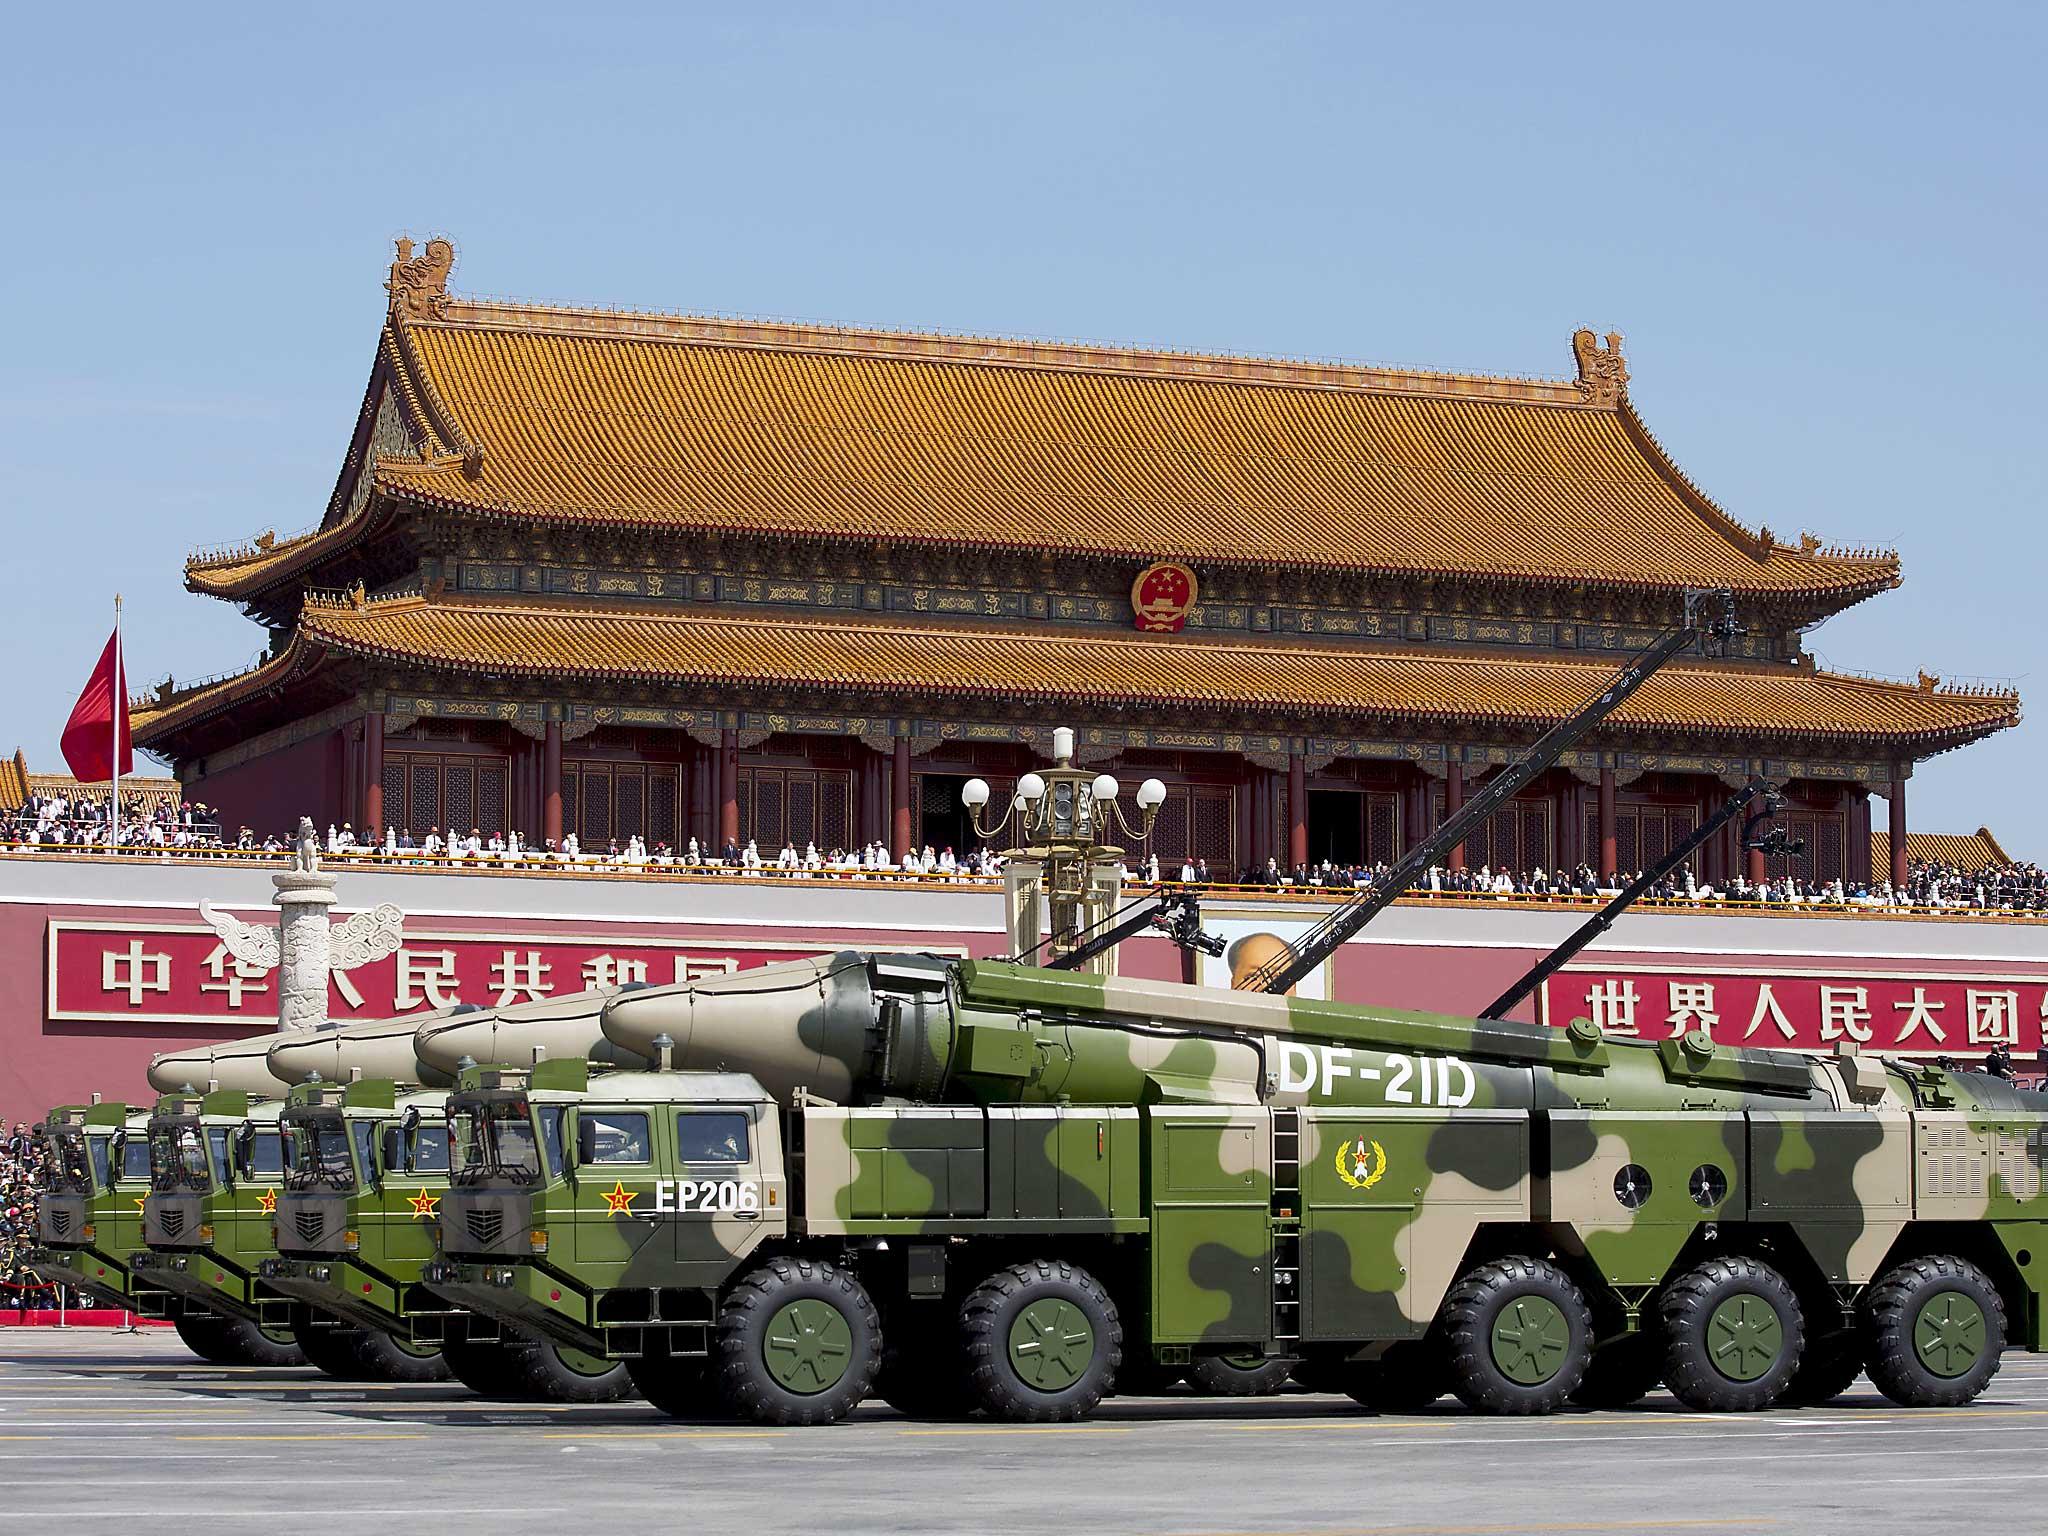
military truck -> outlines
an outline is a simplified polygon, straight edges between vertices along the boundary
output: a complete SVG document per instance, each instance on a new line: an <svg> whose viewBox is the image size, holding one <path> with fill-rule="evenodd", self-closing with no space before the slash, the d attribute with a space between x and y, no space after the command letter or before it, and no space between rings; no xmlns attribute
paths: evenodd
<svg viewBox="0 0 2048 1536"><path fill-rule="evenodd" d="M1731 1412L1836 1396L1861 1370L1902 1405L1962 1404L1984 1391L2005 1347L2048 1348L2040 1279L2048 1249L2048 1104L1998 1078L1846 1052L1828 1060L1724 1046L1697 1029L1662 1040L1608 1037L1584 1019L1564 1030L977 962L850 952L692 984L621 991L605 1008L605 1033L662 1070L591 1075L580 1061L467 1072L450 1100L452 1178L428 1285L459 1304L626 1363L644 1394L669 1411L801 1424L839 1418L873 1389L902 1408L1031 1421L1080 1417L1097 1405L1128 1353L1171 1367L1218 1354L1301 1360L1304 1375L1378 1407L1413 1407L1450 1391L1476 1411L1523 1414L1634 1401L1662 1381L1690 1408Z"/></svg>
<svg viewBox="0 0 2048 1536"><path fill-rule="evenodd" d="M451 1373L481 1395L586 1402L612 1400L631 1391L621 1366L482 1319L431 1294L420 1282L420 1272L434 1250L434 1235L450 1172L444 1091L413 1089L386 1079L362 1079L347 1084L313 1081L291 1088L279 1125L285 1137L286 1172L276 1217L277 1256L260 1261L259 1279L305 1304L313 1320L301 1335L310 1357L336 1375L352 1370L390 1380L437 1380Z"/></svg>
<svg viewBox="0 0 2048 1536"><path fill-rule="evenodd" d="M52 1180L39 1200L37 1245L29 1254L29 1265L50 1282L73 1288L106 1307L132 1308L128 1259L140 1242L141 1206L150 1184L145 1114L117 1101L54 1107L35 1130Z"/></svg>
<svg viewBox="0 0 2048 1536"><path fill-rule="evenodd" d="M257 1280L256 1265L272 1248L271 1229L283 1172L282 1149L276 1123L282 1103L257 1099L239 1088L200 1093L180 1091L161 1094L146 1124L152 1183L144 1199L140 1248L130 1258L134 1305L144 1315L172 1320L182 1340L203 1358L218 1363L296 1365L307 1360L293 1329L291 1300Z"/></svg>

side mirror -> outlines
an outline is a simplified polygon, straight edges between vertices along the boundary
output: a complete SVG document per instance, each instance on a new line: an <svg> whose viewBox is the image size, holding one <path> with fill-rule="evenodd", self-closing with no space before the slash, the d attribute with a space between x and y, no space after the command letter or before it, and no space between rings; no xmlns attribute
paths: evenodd
<svg viewBox="0 0 2048 1536"><path fill-rule="evenodd" d="M565 1173L573 1174L579 1166L579 1158L581 1131L580 1115L574 1107L564 1109L561 1125L561 1153Z"/></svg>
<svg viewBox="0 0 2048 1536"><path fill-rule="evenodd" d="M410 1174L415 1171L418 1130L422 1116L417 1106L409 1106L402 1116L400 1126L400 1146L404 1172Z"/></svg>
<svg viewBox="0 0 2048 1536"><path fill-rule="evenodd" d="M253 1158L253 1149L256 1136L256 1129L252 1121L244 1121L234 1134L232 1145L231 1168L236 1177L249 1177Z"/></svg>

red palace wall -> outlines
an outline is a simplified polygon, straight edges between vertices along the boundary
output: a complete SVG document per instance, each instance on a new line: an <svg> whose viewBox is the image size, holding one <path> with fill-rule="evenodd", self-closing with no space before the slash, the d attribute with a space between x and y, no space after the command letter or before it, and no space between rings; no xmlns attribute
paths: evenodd
<svg viewBox="0 0 2048 1536"><path fill-rule="evenodd" d="M920 949L984 957L1005 953L999 894L965 886L915 890L861 882L691 881L573 876L347 872L337 915L387 899L407 910L405 946L336 983L329 1006L336 1020L379 1018L460 1001L489 1005L639 979L661 982L846 947ZM1584 1013L1616 1032L1659 1038L1706 1021L1722 1042L1820 1050L1848 1038L1873 1049L1974 1057L2001 1040L2025 1058L2042 1050L2048 1011L2048 926L2032 923L1676 913L1632 913L1519 1012L1559 1025ZM0 858L0 1116L10 1124L90 1093L141 1101L148 1057L171 1047L229 1039L275 1028L274 974L239 974L196 908L202 897L249 920L271 920L269 872L241 865L84 861L31 857ZM1465 1014L1483 1008L1585 915L1571 909L1408 903L1389 910L1300 991L1355 1002ZM1265 932L1293 938L1320 908L1215 897L1204 906L1205 926L1232 942ZM1161 938L1131 941L1119 957L1126 974L1177 980L1183 957ZM1228 985L1229 958L1201 961L1204 984Z"/></svg>
<svg viewBox="0 0 2048 1536"><path fill-rule="evenodd" d="M223 809L224 837L231 843L242 825L252 828L259 842L267 834L289 835L308 806L342 806L350 803L344 780L344 741L338 729L266 754L219 772L204 774L186 785L185 800Z"/></svg>

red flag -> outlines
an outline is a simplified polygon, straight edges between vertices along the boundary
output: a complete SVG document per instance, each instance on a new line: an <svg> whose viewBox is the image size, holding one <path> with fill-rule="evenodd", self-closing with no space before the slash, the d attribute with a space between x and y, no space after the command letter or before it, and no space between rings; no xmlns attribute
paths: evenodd
<svg viewBox="0 0 2048 1536"><path fill-rule="evenodd" d="M119 739L119 773L133 773L133 757L123 668L117 627L79 697L60 738L60 750L72 774L84 784L110 780L115 772L115 742Z"/></svg>

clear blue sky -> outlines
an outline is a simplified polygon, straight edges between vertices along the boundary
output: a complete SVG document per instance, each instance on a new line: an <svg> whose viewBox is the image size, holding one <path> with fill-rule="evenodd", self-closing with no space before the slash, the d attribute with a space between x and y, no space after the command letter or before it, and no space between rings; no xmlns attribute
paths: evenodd
<svg viewBox="0 0 2048 1536"><path fill-rule="evenodd" d="M0 489L7 515L0 747L54 768L59 727L104 638L114 590L126 593L130 678L193 677L246 664L261 633L229 607L181 591L187 550L318 519L371 363L393 234L452 233L465 292L1563 375L1576 325L1624 331L1639 409L1685 469L1740 519L1902 550L1907 585L1828 622L1810 642L1832 667L2009 678L2043 711L2042 464L2044 28L2040 7L1787 6L1668 7L812 6L276 7L217 18L204 7L30 7L15 14L0 67L8 320L0 357ZM1996 829L2017 852L2048 856L2033 723L1922 768L1910 809L1919 830Z"/></svg>

